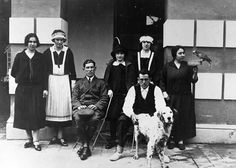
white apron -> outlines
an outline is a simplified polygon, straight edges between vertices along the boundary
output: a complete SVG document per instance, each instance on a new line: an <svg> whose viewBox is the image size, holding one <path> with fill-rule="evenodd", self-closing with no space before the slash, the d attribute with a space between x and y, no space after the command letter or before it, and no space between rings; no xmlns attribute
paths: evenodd
<svg viewBox="0 0 236 168"><path fill-rule="evenodd" d="M52 63L53 65L53 71L52 75L49 75L48 84L48 94L46 106L46 120L49 121L55 121L60 122L72 120L72 114L71 95L69 79L69 75L64 75L64 69L66 57L66 55L68 47L63 46L64 55L62 65L60 65L60 69L55 63L55 62L53 54L54 49L52 48L55 46L51 46L53 47L50 47Z"/></svg>

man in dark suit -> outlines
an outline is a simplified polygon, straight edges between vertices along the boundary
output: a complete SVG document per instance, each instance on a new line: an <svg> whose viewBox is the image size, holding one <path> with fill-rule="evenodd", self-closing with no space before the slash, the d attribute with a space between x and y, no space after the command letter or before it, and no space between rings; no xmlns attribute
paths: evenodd
<svg viewBox="0 0 236 168"><path fill-rule="evenodd" d="M85 160L91 155L91 151L89 147L89 144L96 130L97 125L99 120L104 116L108 101L107 89L105 83L102 79L98 79L95 75L96 65L94 61L88 58L83 64L83 69L85 72L85 77L76 82L72 95L72 100L73 114L76 124L78 131L79 136L82 143L82 145L77 152L81 159L81 160ZM81 115L81 110L85 110L83 109L91 110L93 114L85 115Z"/></svg>

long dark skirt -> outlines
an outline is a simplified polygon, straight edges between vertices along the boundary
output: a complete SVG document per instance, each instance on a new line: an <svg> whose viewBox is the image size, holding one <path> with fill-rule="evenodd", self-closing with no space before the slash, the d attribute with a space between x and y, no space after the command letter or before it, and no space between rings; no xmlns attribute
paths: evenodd
<svg viewBox="0 0 236 168"><path fill-rule="evenodd" d="M43 97L43 88L39 85L21 85L19 84L16 89L15 96L15 107L14 122L13 127L21 129L30 130L34 130L42 128L45 126L45 100Z"/></svg>
<svg viewBox="0 0 236 168"><path fill-rule="evenodd" d="M172 135L176 141L185 140L196 136L196 122L194 106L194 100L193 95L171 95L170 98L170 107L175 108L178 112L175 118L174 124L172 128Z"/></svg>
<svg viewBox="0 0 236 168"><path fill-rule="evenodd" d="M122 109L124 102L125 98L125 94L119 94L121 95L115 94L114 94L112 98L112 100L109 108L108 115L108 119L110 119L115 120L113 119L118 119L122 111Z"/></svg>

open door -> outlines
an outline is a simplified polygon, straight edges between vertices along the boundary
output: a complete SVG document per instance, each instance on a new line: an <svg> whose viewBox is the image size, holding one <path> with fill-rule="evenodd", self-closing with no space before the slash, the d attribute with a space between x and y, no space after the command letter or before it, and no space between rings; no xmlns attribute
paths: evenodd
<svg viewBox="0 0 236 168"><path fill-rule="evenodd" d="M151 35L154 39L154 47L158 46L162 48L163 38L163 25L165 18L165 0L115 0L114 9L115 9L114 20L114 37L117 36L119 37L122 44L130 51L137 51L139 48L139 36L146 34Z"/></svg>

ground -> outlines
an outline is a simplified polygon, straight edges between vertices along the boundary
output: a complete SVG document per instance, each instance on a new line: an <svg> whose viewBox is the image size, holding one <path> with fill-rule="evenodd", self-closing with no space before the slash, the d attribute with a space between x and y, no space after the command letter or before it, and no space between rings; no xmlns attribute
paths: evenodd
<svg viewBox="0 0 236 168"><path fill-rule="evenodd" d="M58 145L48 145L48 141L42 141L42 151L38 152L32 148L28 149L24 149L23 147L25 140L6 140L4 134L1 134L0 139L0 162L1 168L47 168L45 167L52 168L146 168L146 163L145 154L146 148L143 144L139 153L140 157L137 161L132 158L134 151L131 150L131 146L129 143L124 152L125 156L121 159L117 161L113 162L109 161L109 157L115 152L115 148L107 150L102 144L97 144L94 149L91 157L84 161L80 160L76 153L79 147L79 145L73 148L75 143L74 141L69 142L69 147L62 147ZM181 151L175 147L173 150L167 150L166 153L170 158L170 163L168 164L170 168L232 168L236 168L236 145L232 145L220 144L216 145L212 144L188 144L185 151ZM152 160L152 167L156 168L160 167L160 163L156 155Z"/></svg>

